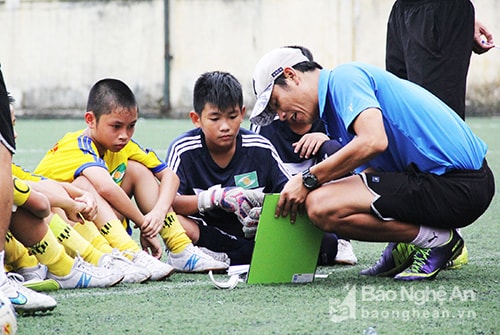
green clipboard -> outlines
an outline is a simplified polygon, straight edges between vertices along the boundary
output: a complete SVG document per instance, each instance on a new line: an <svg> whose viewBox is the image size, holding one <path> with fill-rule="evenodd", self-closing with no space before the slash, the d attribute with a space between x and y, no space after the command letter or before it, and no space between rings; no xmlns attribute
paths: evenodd
<svg viewBox="0 0 500 335"><path fill-rule="evenodd" d="M311 223L306 215L297 215L296 222L291 225L289 216L277 218L274 217L276 206L279 199L279 194L269 194L265 196L255 238L255 245L247 278L247 284L290 283L299 283L312 282L314 279L323 232Z"/></svg>

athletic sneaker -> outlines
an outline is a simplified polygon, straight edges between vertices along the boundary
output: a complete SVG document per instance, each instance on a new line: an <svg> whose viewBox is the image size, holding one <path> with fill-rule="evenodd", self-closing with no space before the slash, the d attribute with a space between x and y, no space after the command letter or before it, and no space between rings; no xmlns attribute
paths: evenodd
<svg viewBox="0 0 500 335"><path fill-rule="evenodd" d="M4 283L0 285L0 290L8 296L14 308L19 314L30 315L36 312L45 312L53 310L57 306L57 302L50 296L36 292L22 285L23 279L21 275L14 273L7 273L7 279Z"/></svg>
<svg viewBox="0 0 500 335"><path fill-rule="evenodd" d="M92 288L100 288L111 287L121 282L124 276L122 273L115 270L98 267L86 262L78 255L74 260L74 264L69 275L63 276L56 276L49 271L46 278L55 280L59 285L61 289Z"/></svg>
<svg viewBox="0 0 500 335"><path fill-rule="evenodd" d="M431 248L420 248L416 247L416 251L412 265L404 271L396 275L394 278L398 280L409 281L432 279L436 277L440 270L444 268L448 261L457 257L462 251L464 245L464 241L456 231L452 230L450 238L448 242L442 246Z"/></svg>
<svg viewBox="0 0 500 335"><path fill-rule="evenodd" d="M204 253L210 256L215 260L226 264L229 266L230 264L230 259L227 253L221 252L216 252L204 247L199 247L200 250Z"/></svg>
<svg viewBox="0 0 500 335"><path fill-rule="evenodd" d="M337 253L335 258L335 262L336 264L347 265L356 265L357 261L357 257L355 256L351 242L343 239L338 239L337 246Z"/></svg>
<svg viewBox="0 0 500 335"><path fill-rule="evenodd" d="M444 269L448 270L449 269L458 269L460 268L464 265L468 264L468 251L466 246L465 243L461 253L455 258L447 262L447 263Z"/></svg>
<svg viewBox="0 0 500 335"><path fill-rule="evenodd" d="M182 272L201 273L205 273L209 271L220 272L227 270L228 266L227 264L216 260L202 251L197 247L191 244L189 244L181 253L174 253L170 252L168 256L167 263L171 265L177 271Z"/></svg>
<svg viewBox="0 0 500 335"><path fill-rule="evenodd" d="M98 266L108 269L113 269L117 271L122 273L124 276L122 283L142 283L146 281L152 277L151 272L144 267L134 264L131 260L124 256L121 252L115 249L111 253L105 254L101 257L99 261Z"/></svg>
<svg viewBox="0 0 500 335"><path fill-rule="evenodd" d="M25 287L38 292L46 292L59 290L59 285L55 280L51 279L47 279L41 280L34 279L29 281L25 281L21 284Z"/></svg>
<svg viewBox="0 0 500 335"><path fill-rule="evenodd" d="M15 272L18 273L23 276L25 282L35 280L41 281L45 280L47 273L47 266L39 263L38 264L32 267L26 267L17 269Z"/></svg>
<svg viewBox="0 0 500 335"><path fill-rule="evenodd" d="M173 267L159 260L146 252L142 250L138 252L133 253L126 251L123 253L132 255L131 261L136 265L140 266L147 269L151 274L150 281L160 281L165 279L172 275L174 271Z"/></svg>
<svg viewBox="0 0 500 335"><path fill-rule="evenodd" d="M379 261L373 266L367 269L360 271L360 275L387 277L391 277L399 273L409 266L413 262L413 258L415 251L415 246L407 243L400 243L390 242L383 251Z"/></svg>

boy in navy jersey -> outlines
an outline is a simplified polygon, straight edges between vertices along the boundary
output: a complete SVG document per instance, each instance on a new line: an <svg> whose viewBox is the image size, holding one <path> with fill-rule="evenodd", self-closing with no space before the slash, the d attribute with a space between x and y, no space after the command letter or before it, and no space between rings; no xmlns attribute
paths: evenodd
<svg viewBox="0 0 500 335"><path fill-rule="evenodd" d="M251 208L260 206L264 193L278 193L289 179L290 175L270 142L263 137L240 127L245 115L245 109L241 85L236 78L228 73L216 71L202 74L195 83L193 97L194 111L190 111L190 117L196 128L181 135L170 144L166 160L169 167L179 176L180 184L173 206L189 236L197 245L229 256L231 264L248 264L251 258L254 242L252 236L244 234L242 225Z"/></svg>

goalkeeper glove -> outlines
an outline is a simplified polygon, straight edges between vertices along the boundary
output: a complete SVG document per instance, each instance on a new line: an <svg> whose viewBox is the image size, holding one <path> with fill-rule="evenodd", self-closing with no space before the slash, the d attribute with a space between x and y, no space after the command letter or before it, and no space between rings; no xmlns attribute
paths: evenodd
<svg viewBox="0 0 500 335"><path fill-rule="evenodd" d="M243 222L252 208L262 206L264 195L264 193L257 191L244 189L240 187L230 187L222 188L218 185L212 187L205 191L200 192L198 196L198 210L202 213L217 207L222 209L227 212L233 212L238 218L240 222Z"/></svg>
<svg viewBox="0 0 500 335"><path fill-rule="evenodd" d="M261 212L262 208L260 207L254 207L249 211L248 216L244 219L242 223L243 227L242 228L245 238L252 238L254 237L256 233L257 227Z"/></svg>

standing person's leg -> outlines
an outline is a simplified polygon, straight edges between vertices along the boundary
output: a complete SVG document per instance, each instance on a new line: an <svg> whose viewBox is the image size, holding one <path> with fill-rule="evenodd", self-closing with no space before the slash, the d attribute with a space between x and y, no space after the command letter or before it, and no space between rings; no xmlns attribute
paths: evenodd
<svg viewBox="0 0 500 335"><path fill-rule="evenodd" d="M386 69L400 77L421 85L438 97L454 110L461 118L465 120L465 106L466 80L472 52L474 32L474 8L469 0L416 2L405 3L397 2L394 6L388 22L386 53Z"/></svg>
<svg viewBox="0 0 500 335"><path fill-rule="evenodd" d="M15 151L15 144L14 135L10 111L10 107L8 95L1 70L0 71L0 186L0 254L3 268L3 262L5 238L10 222L13 200L12 169L12 155ZM6 278L4 273L0 270L0 283Z"/></svg>

